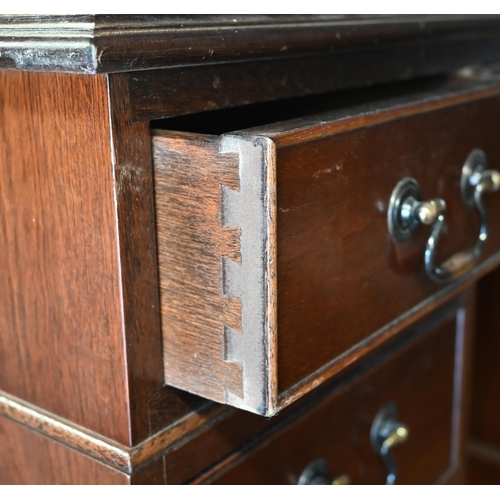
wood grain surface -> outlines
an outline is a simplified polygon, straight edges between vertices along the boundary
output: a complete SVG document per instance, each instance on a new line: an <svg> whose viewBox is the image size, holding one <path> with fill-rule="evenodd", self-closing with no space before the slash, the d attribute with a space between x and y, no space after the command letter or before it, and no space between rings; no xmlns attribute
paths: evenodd
<svg viewBox="0 0 500 500"><path fill-rule="evenodd" d="M188 415L197 412L202 412L211 407L217 406L217 404L211 401L170 386L164 385L159 389L148 394L148 416L149 430L150 434L154 434L179 422Z"/></svg>
<svg viewBox="0 0 500 500"><path fill-rule="evenodd" d="M133 16L122 20L107 16L97 16L94 43L101 57L96 61L98 72L126 70L130 71L161 67L184 66L256 59L296 56L302 54L325 53L369 46L375 48L398 43L404 47L408 42L417 41L421 49L420 59L424 57L425 47L437 40L453 45L456 40L493 40L498 37L499 16L390 16L296 15L220 15L180 16ZM482 51L475 51L476 64L482 63L489 44L483 43ZM413 61L408 57L406 65L411 67Z"/></svg>
<svg viewBox="0 0 500 500"><path fill-rule="evenodd" d="M130 484L135 485L161 485L166 484L164 458L160 457L159 459L152 463L151 463L131 476L130 477Z"/></svg>
<svg viewBox="0 0 500 500"><path fill-rule="evenodd" d="M34 17L39 45L30 53L31 37L16 32L18 60L1 51L0 66L24 63L23 70L114 71L175 67L107 76L0 72L0 247L5 251L0 280L0 397L0 446L2 483L101 484L156 484L188 482L292 482L309 452L323 451L331 436L334 472L345 463L356 464L359 483L379 480L382 469L372 466L359 470L369 452L364 441L343 463L340 458L368 424L367 413L388 396L405 392L403 405L413 428L431 431L398 451L404 481L444 481L457 481L462 475L467 367L466 359L473 306L455 306L402 337L400 332L493 268L500 257L499 195L487 196L494 230L477 274L444 289L431 284L421 269L422 251L428 232L422 228L413 241L398 247L388 239L384 211L391 190L402 175L416 176L426 197L443 196L449 205L449 222L440 249L439 260L474 243L478 218L459 201L457 173L471 148L484 148L494 169L500 165L498 87L473 83L454 100L436 92L433 99L404 106L381 103L318 115L221 137L165 132L156 134L156 186L153 177L149 120L448 72L472 63L497 61L500 44L498 17L411 20L316 17L238 17L234 25L225 17L76 16L78 27L60 15L60 27L74 36L60 44L39 35L45 30ZM263 166L222 146L227 139L266 145L271 175L277 173L278 199L271 204L269 227L278 222L278 273L275 280L274 239L263 254L269 304L265 326L271 334L258 344L265 413L291 405L270 422L258 416L233 410L164 385L165 381L222 402L243 400L248 383L257 380L240 355L253 349L239 341L249 303L236 287L230 291L230 262L243 266L242 227L222 209L229 190L240 196L242 162L259 175ZM479 360L476 381L480 411L473 419L478 453L470 453L475 473L500 449L485 442L496 438L490 391L496 375ZM485 304L484 331L478 356L491 364L495 283L485 280L479 300ZM363 390L349 377L314 388L353 364ZM276 291L279 295L280 338L275 338ZM314 402L335 386L334 395L313 410ZM0 44L12 42L0 20ZM420 414L423 390L432 410ZM355 434L332 436L345 423ZM357 368L365 355L389 348ZM310 424L319 431L311 440ZM242 213L255 215L247 204ZM192 359L201 352L202 363Z"/></svg>
<svg viewBox="0 0 500 500"><path fill-rule="evenodd" d="M0 484L71 485L102 484L129 485L129 477L125 474L43 436L0 416L0 455L2 459L2 464L0 468Z"/></svg>
<svg viewBox="0 0 500 500"><path fill-rule="evenodd" d="M496 485L500 484L500 450L497 446L486 441L480 441L470 438L466 445L466 484L479 485Z"/></svg>
<svg viewBox="0 0 500 500"><path fill-rule="evenodd" d="M145 484L165 484L164 463L163 457L145 464L136 471L127 474L123 471L115 468L113 463L106 464L106 456L89 456L90 439L85 450L65 446L46 433L47 429L42 424L39 429L45 434L39 434L36 428L29 429L22 425L4 417L0 417L0 454L3 458L0 470L0 484L10 484L17 485L24 484L57 485L66 484L70 485Z"/></svg>
<svg viewBox="0 0 500 500"><path fill-rule="evenodd" d="M250 442L260 438L261 434L283 423L283 419L281 414L269 420L245 411L237 411L227 415L218 422L208 427L185 443L177 447L165 455L165 467L167 484L185 484L195 480L202 472L211 470L214 464L235 453Z"/></svg>
<svg viewBox="0 0 500 500"><path fill-rule="evenodd" d="M149 394L164 387L154 217L150 133L147 124L130 124L127 82L119 75L108 77L44 74L2 73L1 158L3 225L1 229L6 265L0 276L3 287L2 337L0 341L0 389L93 431L129 446L139 443L186 414L184 408L175 410L179 397L175 390L163 389L162 407L156 407L156 420L150 425ZM170 421L157 417L170 411ZM168 393L174 409L164 397ZM192 401L192 407L204 403Z"/></svg>
<svg viewBox="0 0 500 500"><path fill-rule="evenodd" d="M477 41L484 42L472 52L475 57L468 64L485 62L485 53L498 36L499 17L490 15L255 15L226 14L206 15L11 15L0 16L0 68L30 71L53 71L95 73L145 70L152 68L206 64L283 57L289 58L302 54L326 53L370 47L376 50L389 45L405 45L415 41L421 48L416 59L406 58L409 74L415 61L425 59L426 49L437 41L457 48L457 42L468 41L464 48L477 45ZM446 56L441 49L440 58L441 64L446 64Z"/></svg>
<svg viewBox="0 0 500 500"><path fill-rule="evenodd" d="M128 397L122 324L112 163L109 142L110 132L106 78L80 75L0 72L0 209L2 216L0 239L4 264L0 273L0 389L122 443L129 443Z"/></svg>
<svg viewBox="0 0 500 500"><path fill-rule="evenodd" d="M241 300L224 297L222 289L222 255L237 262L240 258L239 232L233 228L222 228L220 206L221 184L234 190L239 190L238 158L230 154L220 157L218 140L183 134L174 134L155 143L155 191L156 199L160 284L162 295L162 324L166 382L197 393L204 389L204 396L219 402L226 402L226 390L240 397L244 396L241 364L228 362L224 358L224 326L241 331ZM206 340L199 344L185 345L202 338Z"/></svg>
<svg viewBox="0 0 500 500"><path fill-rule="evenodd" d="M132 447L126 446L107 437L92 431L17 398L0 390L0 416L5 417L32 430L117 470L132 475L143 469L170 450L203 431L207 427L216 425L219 421L235 410L211 403L203 408L190 411L185 410L182 416L138 444Z"/></svg>
<svg viewBox="0 0 500 500"><path fill-rule="evenodd" d="M1 135L2 209L5 216L1 231L6 264L0 278L3 284L2 335L0 342L0 389L88 431L132 447L208 403L192 396L189 404L178 391L164 386L158 295L149 128L145 125L132 125L128 119L127 89L119 75L113 78L67 75L2 73L2 128Z"/></svg>
<svg viewBox="0 0 500 500"><path fill-rule="evenodd" d="M0 390L0 416L5 417L32 430L100 462L104 463L115 469L128 473L132 472L130 449L106 437L91 431L33 405L25 402Z"/></svg>
<svg viewBox="0 0 500 500"><path fill-rule="evenodd" d="M472 377L471 421L470 434L472 439L500 449L500 430L496 416L500 410L500 369L497 358L500 354L500 339L498 334L500 327L500 319L498 313L500 305L500 271L495 271L484 278L478 283L477 302L477 323L474 346Z"/></svg>
<svg viewBox="0 0 500 500"><path fill-rule="evenodd" d="M328 462L332 476L348 474L353 484L384 484L386 470L380 458L373 450L370 443L370 428L376 413L387 402L392 401L398 405L400 421L409 427L409 439L391 451L398 466L397 484L428 484L441 481L454 468L457 449L453 450L452 442L456 431L453 422L454 401L455 382L455 339L462 334L453 313L448 310L448 314L434 316L434 322L428 319L407 336L405 344L391 350L388 358L380 358L356 377L352 377L338 387L328 398L287 427L283 428L273 436L269 436L245 453L237 454L201 477L200 481L221 484L296 484L301 473L311 461L322 458Z"/></svg>
<svg viewBox="0 0 500 500"><path fill-rule="evenodd" d="M225 158L214 145L235 138L250 142L270 138L276 147L276 163L268 166L277 176L277 278L269 274L261 280L277 282L278 310L278 363L279 407L283 407L403 329L408 318L467 282L467 277L443 288L436 285L425 274L422 257L429 232L421 227L409 242L394 244L387 230L387 209L392 190L404 176L415 177L421 185L423 199L441 196L448 204L448 224L438 250L437 262L474 244L478 233L478 215L462 203L459 186L462 166L471 150L480 147L486 151L492 168L500 163L500 150L495 138L500 130L498 81L460 81L430 92L365 103L293 120L222 135L222 137L164 131L154 135L160 267L162 306L168 315L168 297L176 297L178 333L173 332L170 321L164 323L164 339L180 348L182 339L185 359L173 356L165 367L166 378L172 384L212 398L213 394L202 387L206 380L195 367L190 373L189 389L180 374L181 366L197 366L196 350L204 344L201 333L185 335L189 325L201 322L187 320L187 312L197 301L220 300L220 261L230 246L200 245L200 234L222 232L216 205L225 205L217 183L224 185ZM484 254L486 268L494 267L500 246L500 227L494 215L500 210L500 196L488 195L487 203L492 215L491 235ZM170 287L173 282L194 281L204 287L185 296ZM255 173L261 170L260 159L245 158L239 165ZM188 258L201 263L189 275L178 263ZM214 169L210 174L221 179L207 181L198 166L208 163ZM212 330L220 343L225 341L219 325ZM221 308L212 310L213 320L223 320ZM183 249L191 244L193 254L188 257ZM199 216L202 205L210 219ZM177 247L167 236L176 234ZM220 346L210 355L220 357ZM241 214L248 214L248 207L241 206ZM179 185L178 193L168 186Z"/></svg>
<svg viewBox="0 0 500 500"><path fill-rule="evenodd" d="M499 400L500 396L499 384L500 380L500 372L498 364L498 357L500 353L498 308L500 304L500 272L497 270L483 278L478 284L477 295L477 312L476 329L473 348L472 373L470 379L470 426L468 430L467 459L467 480L469 484L500 484L500 433L496 416L500 410Z"/></svg>
<svg viewBox="0 0 500 500"><path fill-rule="evenodd" d="M275 345L276 306L275 255L276 251L274 171L273 150L269 141L248 141L226 137L220 142L218 138L193 134L157 132L152 140L155 163L155 185L165 373L167 383L210 399L266 415L273 415L276 411L276 352Z"/></svg>
<svg viewBox="0 0 500 500"><path fill-rule="evenodd" d="M129 112L130 105L127 83L121 75L109 75L108 80L109 102L111 117L111 141L116 203L116 214L121 292L123 304L123 331L127 362L127 378L130 418L130 444L139 443L151 434L149 425L148 394L164 385L159 300L153 189L153 180L150 131L147 124L131 124Z"/></svg>
<svg viewBox="0 0 500 500"><path fill-rule="evenodd" d="M169 392L157 391L158 399L154 406L164 413L158 417L164 418L171 423L149 438L131 448L111 440L105 436L99 435L5 393L0 393L0 414L49 438L117 470L127 473L138 481L146 481L150 474L160 481L158 462L164 454L169 484L192 480L202 471L210 468L216 462L231 460L240 455L256 440L263 439L301 414L308 412L314 405L332 391L339 383L335 379L310 392L283 410L271 420L255 415L207 402L204 408L173 407L173 415L168 413L172 403ZM465 385L460 364L468 351L467 343L457 339L457 386ZM415 325L420 319L433 314L440 301L431 303L421 314L413 315L411 325ZM466 316L461 311L457 316L463 324L470 325L463 331L470 331L471 302L469 298ZM457 439L461 439L464 418L461 411L456 410ZM358 360L347 369L347 379L360 370L359 365L362 360ZM444 308L454 311L463 303L456 298L457 290L452 303ZM456 408L463 406L463 402L457 399ZM438 312L439 317L443 316L443 312ZM393 348L389 346L390 353Z"/></svg>
<svg viewBox="0 0 500 500"><path fill-rule="evenodd" d="M478 220L476 212L465 207L460 196L459 181L463 163L473 149L479 147L486 151L491 166L500 165L500 149L496 140L500 127L499 114L500 98L491 97L410 116L367 127L302 141L302 134L292 132L288 133L283 147L277 149L278 235L278 322L279 382L280 392L288 390L302 379L365 340L371 335L440 289L426 275L423 266L423 251L429 232L420 227L414 238L402 244L393 243L387 229L387 209L392 190L403 177L413 177L421 184L423 200L438 196L448 203L447 231L439 245L437 262L461 250L471 247L478 235ZM496 216L500 211L500 197L494 194L486 199L491 215L491 235L484 254L489 257L500 248L500 225ZM297 145L287 141L293 133Z"/></svg>
<svg viewBox="0 0 500 500"><path fill-rule="evenodd" d="M481 61L486 64L495 63L498 59L500 41L496 35L491 38L470 38L447 40L430 39L424 44L420 41L409 41L404 44L391 44L323 54L311 54L300 57L286 57L256 61L242 61L237 64L226 63L134 72L128 75L131 99L131 113L133 121L144 121L246 105L254 103L267 103L276 100L362 87L369 91L371 86L390 82L413 81L421 77L420 83L425 85L423 77L446 75L465 67L476 66Z"/></svg>

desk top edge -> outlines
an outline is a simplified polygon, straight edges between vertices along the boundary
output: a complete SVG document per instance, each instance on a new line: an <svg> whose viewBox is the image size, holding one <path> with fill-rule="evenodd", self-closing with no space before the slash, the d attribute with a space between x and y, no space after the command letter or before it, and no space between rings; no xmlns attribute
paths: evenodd
<svg viewBox="0 0 500 500"><path fill-rule="evenodd" d="M262 59L273 59L350 50L416 41L423 43L438 39L500 38L500 15L485 15L0 15L0 69L27 71L41 71L95 74L234 62ZM478 52L478 65L482 61Z"/></svg>

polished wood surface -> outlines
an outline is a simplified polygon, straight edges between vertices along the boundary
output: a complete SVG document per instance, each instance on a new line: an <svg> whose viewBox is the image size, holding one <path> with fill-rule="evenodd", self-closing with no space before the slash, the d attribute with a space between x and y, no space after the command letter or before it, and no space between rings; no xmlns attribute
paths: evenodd
<svg viewBox="0 0 500 500"><path fill-rule="evenodd" d="M282 442L293 442L296 434L295 429L299 422L307 422L309 415L324 412L319 409L328 404L334 408L326 417L333 421L346 418L346 432L350 432L349 418L341 416L347 411L355 412L357 404L363 400L365 387L377 371L391 371L394 385L406 383L406 375L396 377L390 366L394 363L402 369L401 356L412 357L417 350L420 354L415 357L424 359L424 353L415 347L415 343L428 346L438 342L435 331L443 342L443 330L448 330L450 338L453 329L457 334L454 348L439 349L433 358L434 369L438 371L439 357L446 354L450 358L448 367L453 373L449 377L454 377L453 416L449 422L442 422L438 425L453 425L453 431L451 455L452 467L439 479L445 482L461 482L462 474L465 407L467 403L462 392L463 378L468 376L466 362L469 356L468 344L471 338L474 307L474 295L470 289L465 296L458 296L433 313L427 315L423 321L416 322L401 335L370 357L361 359L341 376L336 377L289 406L269 420L239 410L228 414L216 424L208 427L190 440L165 455L167 484L203 483L217 480L224 484L226 472L244 462L255 453L265 455L268 444L284 435ZM319 447L329 443L337 450L339 464L345 454L335 447L337 440L347 439L339 435L323 442L320 437L325 432L340 432L333 423L321 426L303 424L308 430L304 439L300 438L296 448L287 449L282 462L288 464L292 461L308 460L308 438ZM257 474L270 476L280 465L280 459L273 465L266 463L261 468L257 457L253 464ZM423 365L405 358L410 367L407 376L418 378L417 372ZM413 388L406 394L403 387L398 387L404 405L411 399L418 399ZM432 405L425 404L414 418L423 419L433 417L428 414ZM332 403L340 398L351 406L341 408ZM377 390L380 396L384 394L385 386L381 385ZM289 483L286 475L274 481ZM428 373L429 385L435 375ZM454 366L451 358L455 355L456 359ZM352 423L359 420L351 416ZM440 376L434 380L439 385ZM353 468L358 463L354 459ZM393 361L397 356L400 361ZM299 453L297 446L302 447Z"/></svg>
<svg viewBox="0 0 500 500"><path fill-rule="evenodd" d="M249 412L232 410L223 415L220 421L216 422L188 441L165 455L165 465L167 484L186 484L196 480L202 471L210 471L215 464L222 462L228 457L238 454L257 438L261 438L263 434L272 432L276 427L280 427L286 419L286 411L271 419L267 419Z"/></svg>
<svg viewBox="0 0 500 500"><path fill-rule="evenodd" d="M500 430L497 417L500 411L500 371L498 361L500 353L500 344L499 335L500 323L498 311L500 304L500 271L496 270L485 277L478 283L477 318L472 363L470 421L469 437L467 448L467 467L468 481L474 484L500 484Z"/></svg>
<svg viewBox="0 0 500 500"><path fill-rule="evenodd" d="M276 100L301 96L310 96L338 90L366 87L368 93L372 85L392 82L413 81L419 78L446 74L471 65L476 65L480 59L486 63L496 61L500 50L500 40L462 40L455 38L451 44L435 41L425 44L420 41L382 45L375 50L371 47L361 47L354 51L341 51L319 55L311 54L307 56L259 61L244 61L234 64L199 65L184 67L181 71L171 68L130 73L128 77L131 97L131 113L133 121L144 121L247 105L255 103L269 103ZM197 120L201 122L209 116L199 116ZM364 98L358 91L358 99ZM307 115L313 111L304 111Z"/></svg>
<svg viewBox="0 0 500 500"><path fill-rule="evenodd" d="M171 425L164 427L158 432L134 446L130 447L83 427L4 392L0 390L0 416L5 417L63 445L111 467L117 470L133 476L173 448L177 447L189 437L198 433L204 428L216 425L218 421L227 416L227 411L220 405L211 404L195 411L186 412Z"/></svg>
<svg viewBox="0 0 500 500"><path fill-rule="evenodd" d="M127 88L120 75L109 77L2 72L1 94L3 102L1 163L3 176L2 209L6 217L3 227L6 265L1 275L4 285L0 363L0 389L93 431L127 445L135 445L207 403L193 397L188 401L174 389L164 386L152 190L153 186L149 126L130 124Z"/></svg>
<svg viewBox="0 0 500 500"><path fill-rule="evenodd" d="M498 170L499 85L494 74L500 51L500 16L257 16L44 15L0 17L0 67L19 70L0 73L0 231L4 260L0 277L0 483L70 484L293 483L309 461L325 456L334 475L347 471L356 483L381 483L385 469L365 438L374 414L387 398L398 399L401 415L410 426L410 440L394 450L404 482L497 482L500 456L494 413L497 279L493 275L500 253L499 194L486 197L493 227L483 260L468 276L447 287L430 284L422 269L422 254L429 228L420 228L414 240L399 246L388 240L385 215L389 193L402 175L414 175L423 186L423 197L444 196L450 221L439 247L438 262L473 243L478 231L477 215L460 202L457 173L470 148L482 147ZM250 407L275 416L269 419L213 402L165 384L165 360L175 361L178 345L194 345L197 328L203 330L205 347L218 361L206 360L202 373L188 363L176 372L179 380L189 374L194 393L197 375L221 401L234 403L250 384L267 403ZM248 241L260 243L261 261L249 268L265 270L261 330L272 332L253 346L242 340L250 307L236 269L247 264ZM241 179L250 171L256 185L265 178L258 209L241 194L249 184ZM269 218L243 245L243 218L256 220L264 205ZM469 387L470 333L478 333L473 387ZM176 248L176 259L166 258L165 248ZM248 363L258 351L264 363ZM474 283L481 278L478 297L474 299ZM237 199L245 199L240 212L234 210ZM190 205L190 187L198 191ZM166 334L175 324L176 336Z"/></svg>
<svg viewBox="0 0 500 500"><path fill-rule="evenodd" d="M420 47L417 58L406 57L407 78L411 76L413 64L429 58L431 48L441 48L434 71L447 62L444 47L462 48L467 55L467 64L478 64L489 60L488 50L499 40L499 17L490 15L295 15L171 15L11 15L0 15L0 68L30 71L48 71L94 73L125 72L165 67L221 63L221 62L292 57L303 54L324 53L370 47L374 53L386 45L405 45L412 42Z"/></svg>
<svg viewBox="0 0 500 500"><path fill-rule="evenodd" d="M455 347L464 334L461 323L450 309L445 313L419 325L395 346L387 357L379 357L376 362L357 376L352 377L342 384L325 400L287 427L250 448L247 452L226 461L225 467L215 467L212 477L209 472L203 476L203 481L225 484L296 484L303 469L312 461L321 458L328 462L332 475L348 474L353 484L384 484L386 470L380 458L373 450L370 443L370 428L377 411L390 400L398 405L399 420L409 427L409 439L391 451L398 465L398 484L428 484L445 480L458 466L458 451L463 445L454 424L453 413L462 411L458 405L460 386L454 386L454 377L461 368L455 364Z"/></svg>
<svg viewBox="0 0 500 500"><path fill-rule="evenodd" d="M495 271L481 280L478 286L478 306L477 325L473 361L472 394L471 427L470 431L473 439L487 443L496 447L500 451L500 428L496 416L500 414L500 367L498 362L500 350L500 318L498 313L500 305L500 271Z"/></svg>
<svg viewBox="0 0 500 500"><path fill-rule="evenodd" d="M235 155L227 154L219 161L218 140L183 134L174 134L157 143L155 150L155 191L156 199L160 284L162 295L162 325L164 332L164 357L167 382L198 393L203 388L203 395L218 402L226 402L226 390L242 398L242 366L237 363L228 363L223 357L225 349L223 335L225 325L241 332L241 301L221 295L221 260L213 263L212 254L240 261L239 233L233 228L221 228L220 196L222 184L235 190L239 190L238 161ZM200 329L203 333L204 345L188 345L192 338L196 339Z"/></svg>
<svg viewBox="0 0 500 500"><path fill-rule="evenodd" d="M164 460L165 459L161 458L156 461L142 469L135 474L130 477L130 484L135 485L161 485L166 484L165 471Z"/></svg>
<svg viewBox="0 0 500 500"><path fill-rule="evenodd" d="M2 459L2 464L0 468L0 484L72 485L89 484L129 484L129 480L127 475L90 458L9 420L0 417L0 455Z"/></svg>
<svg viewBox="0 0 500 500"><path fill-rule="evenodd" d="M467 468L466 484L471 485L500 485L500 461L496 460L477 458L469 455L467 458Z"/></svg>
<svg viewBox="0 0 500 500"><path fill-rule="evenodd" d="M0 273L0 389L23 399L83 426L124 443L129 442L129 424L125 358L121 322L120 289L111 151L107 145L110 133L106 78L80 75L8 72L0 72L0 90L2 109L0 116L0 209L3 215L0 235L4 264Z"/></svg>
<svg viewBox="0 0 500 500"><path fill-rule="evenodd" d="M121 75L109 75L108 80L109 104L111 112L111 141L113 177L116 200L116 216L121 290L123 305L123 331L127 362L127 380L130 402L130 443L135 444L150 436L148 413L148 394L164 386L158 286L155 224L154 216L150 134L148 124L131 124L129 116L129 96L126 83Z"/></svg>
<svg viewBox="0 0 500 500"><path fill-rule="evenodd" d="M269 407L283 407L405 327L403 319L454 288L435 285L424 272L423 255L429 231L420 227L414 238L403 244L394 243L387 229L387 209L392 190L403 177L413 177L421 184L423 200L438 196L448 203L448 225L438 249L438 261L472 246L477 238L479 225L476 213L464 205L458 188L463 164L473 148L484 148L492 165L500 164L500 151L496 141L500 103L498 81L494 80L449 82L429 92L404 94L388 100L377 100L301 118L218 136L157 130L153 136L165 358L165 375L168 383L211 399L265 414L258 406L236 404L224 397L224 390L236 394L230 383L241 383L229 371L235 359L246 363L246 353L228 357L228 327L239 331L248 351L260 349L260 332L231 324L223 305L227 302L225 258L244 263L246 254L232 256L238 243L223 237L246 239L256 221L233 216L231 224L225 223L225 193L228 171L237 172L225 148L228 141L240 141L239 190L245 193L245 175L254 174L266 180L269 171L276 172L267 183L268 198L261 198L269 225L263 224L260 231L277 244L277 274L263 273L260 283L276 282L278 302L277 366L279 398L277 403L269 392ZM493 220L500 209L500 197L490 194L487 201L493 219L491 234L484 256L495 260L500 244L500 226ZM257 307L244 295L263 293L246 282L238 292L244 311ZM277 150L268 156L244 145L269 140L268 151ZM276 196L276 234L274 213L264 206ZM262 366L273 366L274 361L263 352ZM202 319L185 320L203 310ZM273 343L274 331L269 326L268 342ZM272 251L262 257L274 264ZM242 382L248 392L248 374ZM240 233L229 233L226 224ZM240 206L241 215L249 208Z"/></svg>
<svg viewBox="0 0 500 500"><path fill-rule="evenodd" d="M204 411L208 408L213 408L217 405L211 401L181 390L165 385L159 389L148 394L148 416L149 430L150 434L155 434L167 427L178 424L182 419L191 414Z"/></svg>
<svg viewBox="0 0 500 500"><path fill-rule="evenodd" d="M290 133L295 137L277 152L278 229L278 295L280 299L278 322L279 382L280 392L291 389L303 379L352 348L367 340L371 335L437 291L439 287L428 278L423 267L423 252L430 230L421 227L414 238L402 244L393 243L387 228L387 209L392 190L401 179L407 176L417 179L421 186L423 199L438 197L445 199L448 206L447 230L439 245L437 262L473 245L478 235L478 215L461 201L459 185L462 166L470 152L477 146L485 150L492 168L500 164L500 150L498 143L500 101L499 97L483 98L470 102L387 121L367 128L361 126L355 130L318 138L296 145L304 137L300 131ZM483 254L487 258L500 248L500 197L493 194L486 199L491 215L491 237ZM338 279L349 270L349 280Z"/></svg>
<svg viewBox="0 0 500 500"><path fill-rule="evenodd" d="M103 485L152 484L165 484L164 460L161 456L158 460L151 461L132 474L128 474L104 463L98 457L92 458L86 452L82 453L76 449L65 446L59 442L24 426L0 416L0 453L3 458L7 456L8 460L3 460L0 469L0 485L13 484L58 485L86 485L99 484Z"/></svg>

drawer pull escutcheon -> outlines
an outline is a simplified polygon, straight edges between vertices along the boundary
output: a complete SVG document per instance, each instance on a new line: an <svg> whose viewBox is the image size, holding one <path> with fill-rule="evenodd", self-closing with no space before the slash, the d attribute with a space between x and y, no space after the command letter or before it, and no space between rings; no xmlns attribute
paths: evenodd
<svg viewBox="0 0 500 500"><path fill-rule="evenodd" d="M398 420L397 404L391 402L382 407L375 417L370 433L370 438L372 446L375 452L380 455L387 469L386 485L395 485L397 474L397 466L395 461L390 452L392 448L407 440L409 432L408 428Z"/></svg>
<svg viewBox="0 0 500 500"><path fill-rule="evenodd" d="M350 477L346 474L339 475L332 479L330 473L328 465L324 459L318 459L310 463L304 470L299 478L298 485L346 485L350 484Z"/></svg>
<svg viewBox="0 0 500 500"><path fill-rule="evenodd" d="M474 246L469 249L456 253L439 266L435 266L435 259L436 251L446 219L446 202L440 198L434 198L427 201L421 201L420 185L415 179L407 177L401 180L396 186L391 196L388 212L388 223L389 233L395 241L401 242L410 238L419 224L432 226L431 234L427 241L424 257L426 273L431 280L441 284L450 282L470 271L479 259L488 238L489 226L489 215L483 199L483 194L488 192L497 191L500 187L500 172L487 169L487 156L481 149L474 149L467 158L462 169L461 182L461 195L465 204L475 207L478 213L481 225L478 237Z"/></svg>

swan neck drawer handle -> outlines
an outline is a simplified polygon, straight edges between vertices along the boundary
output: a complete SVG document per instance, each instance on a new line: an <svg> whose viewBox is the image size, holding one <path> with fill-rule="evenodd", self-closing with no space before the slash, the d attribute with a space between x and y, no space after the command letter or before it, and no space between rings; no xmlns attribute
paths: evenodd
<svg viewBox="0 0 500 500"><path fill-rule="evenodd" d="M346 485L350 484L350 478L346 473L335 477L332 479L327 462L322 459L317 459L312 462L305 468L300 477L298 483L300 485Z"/></svg>
<svg viewBox="0 0 500 500"><path fill-rule="evenodd" d="M408 427L398 420L398 414L396 404L391 402L381 408L374 420L371 428L370 437L372 446L375 452L380 455L387 469L386 484L393 485L396 483L397 473L397 466L395 461L390 452L396 446L406 441L408 437L409 433Z"/></svg>
<svg viewBox="0 0 500 500"><path fill-rule="evenodd" d="M461 182L461 193L464 203L469 206L474 206L479 216L480 222L480 228L478 237L474 245L469 249L456 253L440 265L435 264L436 251L446 220L446 203L443 199L435 198L421 202L420 185L416 180L408 177L401 180L396 186L391 196L388 213L388 223L389 233L395 241L401 242L410 238L419 225L428 225L432 227L430 236L427 241L424 256L425 267L427 274L432 281L442 284L450 282L462 276L471 270L479 259L488 238L489 226L489 215L483 199L485 193L496 191L500 188L500 172L487 169L487 156L481 149L474 149L467 158L462 169Z"/></svg>

